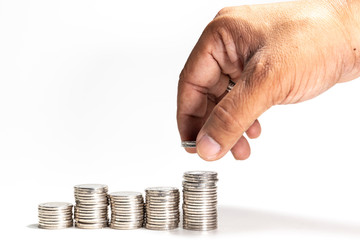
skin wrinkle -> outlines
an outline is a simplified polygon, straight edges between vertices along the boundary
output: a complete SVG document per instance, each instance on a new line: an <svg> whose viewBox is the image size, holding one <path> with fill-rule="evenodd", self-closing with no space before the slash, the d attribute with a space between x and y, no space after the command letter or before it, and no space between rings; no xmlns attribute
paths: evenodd
<svg viewBox="0 0 360 240"><path fill-rule="evenodd" d="M300 71L300 78L298 79L306 79L305 76L306 71L307 73L307 68L308 64L305 64L304 67L304 71ZM296 66L294 69L294 79L296 79L297 73ZM305 97L306 91L303 91L303 92L300 99L306 98ZM309 81L306 81L306 83L304 87L305 90L308 86L309 85ZM307 79L309 78L308 76Z"/></svg>
<svg viewBox="0 0 360 240"><path fill-rule="evenodd" d="M193 83L183 80L182 83L184 84L188 84L192 86L194 90L195 90L200 93L204 95L207 95L208 91L208 88L206 87L202 87L204 86L197 85Z"/></svg>
<svg viewBox="0 0 360 240"><path fill-rule="evenodd" d="M219 29L218 32L218 34L220 38L220 40L223 45L225 49L225 51L229 59L231 64L235 64L238 60L238 55L237 55L235 46L234 41L231 36L232 35L227 33L229 32L223 29Z"/></svg>
<svg viewBox="0 0 360 240"><path fill-rule="evenodd" d="M209 53L213 59L217 64L222 73L225 74L230 75L232 79L238 78L237 77L238 74L236 74L239 70L235 68L233 72L227 71L224 70L220 63L217 59L216 55L218 54L214 53L214 50ZM228 55L226 50L225 52L224 50L225 55ZM223 42L221 41L220 45L221 43L223 47Z"/></svg>
<svg viewBox="0 0 360 240"><path fill-rule="evenodd" d="M229 135L233 135L233 130L232 130L234 125L237 125L238 128L236 129L244 129L239 122L229 111L225 106L228 106L224 104L221 105L219 105L214 109L213 113L217 120L222 122L223 124L220 125L223 131L227 132Z"/></svg>

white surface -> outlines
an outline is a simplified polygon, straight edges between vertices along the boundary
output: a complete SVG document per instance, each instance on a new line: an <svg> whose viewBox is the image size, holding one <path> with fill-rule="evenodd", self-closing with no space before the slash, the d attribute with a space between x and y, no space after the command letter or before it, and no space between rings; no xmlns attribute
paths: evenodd
<svg viewBox="0 0 360 240"><path fill-rule="evenodd" d="M85 1L73 0L51 1L28 1L0 0L0 184L2 195L0 202L0 238L57 239L124 239L142 237L148 239L188 238L285 239L360 239L360 184L359 124L360 80L337 86L314 100L296 105L274 107L260 118L263 129L262 137L251 141L252 155L248 161L235 161L230 154L220 161L210 163L202 161L199 157L185 153L181 148L175 118L178 75L203 29L222 7L262 1L123 1ZM207 233L190 232L180 229L170 232L160 232L143 230L119 231L109 229L90 231L75 229L56 231L41 230L34 227L37 221L37 204L48 201L73 201L73 186L82 183L104 183L109 185L109 191L129 190L142 192L146 187L162 185L181 187L182 173L188 170L216 170L219 174L219 230Z"/></svg>

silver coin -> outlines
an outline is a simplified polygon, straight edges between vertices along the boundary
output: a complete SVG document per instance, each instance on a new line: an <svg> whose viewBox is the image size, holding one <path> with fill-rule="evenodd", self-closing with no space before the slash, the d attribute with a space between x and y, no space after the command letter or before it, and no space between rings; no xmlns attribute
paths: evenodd
<svg viewBox="0 0 360 240"><path fill-rule="evenodd" d="M83 229L97 229L104 228L108 226L108 223L91 224L77 222L75 222L75 227Z"/></svg>
<svg viewBox="0 0 360 240"><path fill-rule="evenodd" d="M73 205L71 203L63 202L48 202L44 203L40 203L38 207L42 209L50 209L48 210L55 209L65 209L72 208Z"/></svg>
<svg viewBox="0 0 360 240"><path fill-rule="evenodd" d="M204 224L198 223L194 223L184 222L183 225L184 228L187 229L191 229L196 230L194 229L203 230L212 230L216 229L218 224L216 222L212 223Z"/></svg>
<svg viewBox="0 0 360 240"><path fill-rule="evenodd" d="M213 209L217 209L216 205L212 203L210 204L197 203L195 204L185 204L185 202L182 206L182 208L187 209L191 209L204 210Z"/></svg>
<svg viewBox="0 0 360 240"><path fill-rule="evenodd" d="M213 171L186 171L184 174L184 176L202 176L200 177L207 176L212 176L210 177L215 176L215 177L217 176L217 172Z"/></svg>
<svg viewBox="0 0 360 240"><path fill-rule="evenodd" d="M209 189L209 190L213 189L217 189L216 185L209 185L211 184L206 185L203 183L192 183L190 184L183 184L183 187L189 188L202 189L206 190Z"/></svg>
<svg viewBox="0 0 360 240"><path fill-rule="evenodd" d="M118 226L139 226L143 225L143 220L129 221L124 221L120 220L122 221L111 221L110 224Z"/></svg>
<svg viewBox="0 0 360 240"><path fill-rule="evenodd" d="M186 219L202 219L200 220L204 221L212 219L217 219L217 215L216 211L215 213L210 212L208 213L201 213L197 212L191 213L193 212L189 212L185 214L182 216Z"/></svg>
<svg viewBox="0 0 360 240"><path fill-rule="evenodd" d="M169 224L175 222L179 222L179 220L178 216L174 217L169 218L171 217L161 218L147 218L146 222L149 223L165 224Z"/></svg>
<svg viewBox="0 0 360 240"><path fill-rule="evenodd" d="M142 228L142 225L134 225L126 226L128 225L121 226L110 224L109 227L113 229L122 230L132 230Z"/></svg>
<svg viewBox="0 0 360 240"><path fill-rule="evenodd" d="M110 197L110 202L122 202L120 203L125 202L125 203L127 202L131 203L136 202L136 203L140 202L143 202L143 200L142 196L138 197L125 198L119 197Z"/></svg>
<svg viewBox="0 0 360 240"><path fill-rule="evenodd" d="M128 216L120 215L112 215L111 220L112 221L133 221L142 219L145 217L142 215L126 215Z"/></svg>
<svg viewBox="0 0 360 240"><path fill-rule="evenodd" d="M200 197L188 196L184 196L183 202L184 201L186 203L200 202L215 203L217 202L217 197Z"/></svg>
<svg viewBox="0 0 360 240"><path fill-rule="evenodd" d="M215 215L217 214L217 210L215 209L207 209L209 210L201 209L195 209L183 208L184 212L183 210L183 215L187 215L202 214L207 214L211 213L211 214Z"/></svg>
<svg viewBox="0 0 360 240"><path fill-rule="evenodd" d="M145 202L147 202L151 199L152 202L161 202L159 203L168 202L170 203L175 202L179 202L180 198L179 196L165 197L154 196L148 195L147 197L146 195Z"/></svg>
<svg viewBox="0 0 360 240"><path fill-rule="evenodd" d="M140 225L129 225L131 226L124 225L120 225L110 224L109 227L113 229L124 230L132 230L140 228L142 228L142 224Z"/></svg>
<svg viewBox="0 0 360 240"><path fill-rule="evenodd" d="M107 185L103 184L78 184L80 185L76 185L73 187L77 190L84 190L84 189L93 191L94 190L98 190L107 189L108 187Z"/></svg>
<svg viewBox="0 0 360 240"><path fill-rule="evenodd" d="M209 206L213 206L217 204L217 200L216 199L214 200L198 200L192 201L188 199L186 199L185 201L184 199L184 204L188 206L190 205L191 206L199 206L197 207L206 206L204 207Z"/></svg>
<svg viewBox="0 0 360 240"><path fill-rule="evenodd" d="M164 214L147 214L146 217L148 219L170 219L174 220L179 219L180 213L172 215Z"/></svg>
<svg viewBox="0 0 360 240"><path fill-rule="evenodd" d="M150 230L172 230L178 228L179 225L177 224L172 225L160 226L155 225L151 224L145 224L145 228L149 229Z"/></svg>
<svg viewBox="0 0 360 240"><path fill-rule="evenodd" d="M68 228L73 227L73 223L69 224L61 225L48 225L38 224L38 227L42 229L55 230Z"/></svg>
<svg viewBox="0 0 360 240"><path fill-rule="evenodd" d="M110 223L109 226L110 228L122 230L129 230L141 228L143 225L142 223L136 224L120 224Z"/></svg>
<svg viewBox="0 0 360 240"><path fill-rule="evenodd" d="M149 223L145 223L145 228L153 230L169 230L173 229L178 228L179 224L180 223L164 224L157 224Z"/></svg>
<svg viewBox="0 0 360 240"><path fill-rule="evenodd" d="M105 215L109 212L105 210L99 211L80 210L82 209L78 210L77 210L73 213L79 215Z"/></svg>
<svg viewBox="0 0 360 240"><path fill-rule="evenodd" d="M194 191L192 188L191 190L189 189L184 188L183 195L187 195L200 196L205 196L203 197L210 196L217 196L217 192L216 189L211 191Z"/></svg>
<svg viewBox="0 0 360 240"><path fill-rule="evenodd" d="M107 189L103 189L98 191L92 191L87 189L81 190L76 190L75 188L74 193L74 195L80 197L106 197L108 196L107 191Z"/></svg>
<svg viewBox="0 0 360 240"><path fill-rule="evenodd" d="M196 141L182 141L181 143L181 147L188 148L196 148Z"/></svg>
<svg viewBox="0 0 360 240"><path fill-rule="evenodd" d="M54 211L50 212L38 211L38 215L41 216L47 217L51 218L51 217L55 218L61 216L59 217L64 216L70 216L72 215L72 211L66 212L56 212Z"/></svg>
<svg viewBox="0 0 360 240"><path fill-rule="evenodd" d="M145 205L147 207L162 208L169 207L173 207L171 206L176 207L179 203L179 201L169 202L152 202L150 199Z"/></svg>
<svg viewBox="0 0 360 240"><path fill-rule="evenodd" d="M142 210L144 209L144 205L143 204L141 205L132 205L134 206L128 205L112 204L111 204L110 208L111 210L124 211L137 211Z"/></svg>
<svg viewBox="0 0 360 240"><path fill-rule="evenodd" d="M214 219L208 219L192 218L187 218L183 219L183 221L185 224L204 225L213 225L217 224L217 220L216 218Z"/></svg>
<svg viewBox="0 0 360 240"><path fill-rule="evenodd" d="M142 217L144 216L144 212L112 212L111 214L111 218L118 217L129 218L134 217L132 218L137 217Z"/></svg>
<svg viewBox="0 0 360 240"><path fill-rule="evenodd" d="M88 218L90 219L83 218L80 220L75 221L78 223L95 224L104 224L108 222L108 221L104 219L100 220L98 219L94 219Z"/></svg>
<svg viewBox="0 0 360 240"><path fill-rule="evenodd" d="M143 222L145 220L142 218L126 219L118 218L117 219L113 219L109 222L116 224L125 224L129 225L130 224L139 224Z"/></svg>
<svg viewBox="0 0 360 240"><path fill-rule="evenodd" d="M184 223L183 227L185 230L200 231L209 231L217 229L217 225L207 226L197 226L185 224Z"/></svg>
<svg viewBox="0 0 360 240"><path fill-rule="evenodd" d="M213 227L217 226L217 222L216 221L208 222L201 222L191 221L184 219L183 225L185 226L185 225L197 227Z"/></svg>
<svg viewBox="0 0 360 240"><path fill-rule="evenodd" d="M130 198L135 197L141 197L142 199L142 193L138 192L128 191L121 191L117 192L113 192L108 195L111 197L125 197L127 198L132 197Z"/></svg>
<svg viewBox="0 0 360 240"><path fill-rule="evenodd" d="M111 199L110 202L111 205L120 205L131 206L129 207L134 206L140 206L144 204L143 200L137 199L135 199L131 201L124 201L116 199L115 201L115 199Z"/></svg>
<svg viewBox="0 0 360 240"><path fill-rule="evenodd" d="M108 217L108 215L106 214L83 214L75 213L74 216L75 219L82 219L80 220L87 219L104 219Z"/></svg>
<svg viewBox="0 0 360 240"><path fill-rule="evenodd" d="M189 174L184 174L183 176L183 180L186 182L192 182L196 181L201 182L207 181L212 182L217 182L218 180L217 174L215 174L210 171L204 172L206 171L191 171L193 172L189 172Z"/></svg>
<svg viewBox="0 0 360 240"><path fill-rule="evenodd" d="M72 215L68 215L60 216L52 217L54 216L50 217L41 215L38 215L38 219L41 220L56 221L68 220L72 220Z"/></svg>

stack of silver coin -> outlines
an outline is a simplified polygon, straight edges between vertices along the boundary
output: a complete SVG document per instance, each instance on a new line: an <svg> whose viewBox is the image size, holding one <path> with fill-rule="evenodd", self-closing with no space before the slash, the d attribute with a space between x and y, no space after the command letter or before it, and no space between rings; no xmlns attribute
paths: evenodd
<svg viewBox="0 0 360 240"><path fill-rule="evenodd" d="M192 171L184 173L183 190L183 229L204 231L209 230L213 230L217 228L217 188L216 184L218 180L216 172L206 171Z"/></svg>
<svg viewBox="0 0 360 240"><path fill-rule="evenodd" d="M45 203L39 204L38 209L39 228L50 229L61 229L74 226L73 225L73 206L71 203L59 202L47 202L49 203Z"/></svg>
<svg viewBox="0 0 360 240"><path fill-rule="evenodd" d="M108 189L107 185L99 184L83 184L74 186L74 192L76 205L74 210L75 226L79 228L88 229L94 229L107 227L108 223L108 200L107 193Z"/></svg>
<svg viewBox="0 0 360 240"><path fill-rule="evenodd" d="M120 229L127 230L140 228L143 226L144 214L144 202L143 198L142 193L138 192L126 192L118 192L110 193L109 195L111 207L111 216L110 227L114 229Z"/></svg>
<svg viewBox="0 0 360 240"><path fill-rule="evenodd" d="M146 189L146 209L145 228L153 230L169 230L177 228L180 220L179 203L180 198L178 189L173 187L153 187Z"/></svg>

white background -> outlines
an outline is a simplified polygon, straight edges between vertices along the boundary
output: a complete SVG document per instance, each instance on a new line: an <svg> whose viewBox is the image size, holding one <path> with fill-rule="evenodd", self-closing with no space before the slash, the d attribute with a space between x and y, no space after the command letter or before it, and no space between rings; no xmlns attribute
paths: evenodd
<svg viewBox="0 0 360 240"><path fill-rule="evenodd" d="M181 148L175 119L178 76L192 48L206 25L222 7L228 6L272 1L216 1L212 0L148 1L35 0L31 1L0 0L0 190L0 238L58 239L85 238L125 239L142 237L147 239L194 238L280 239L360 239L360 181L359 124L360 80L339 85L315 99L301 104L273 107L260 118L263 129L262 137L251 141L252 155L247 161L235 161L230 154L216 162L205 162L195 155L188 154ZM206 233L192 232L179 229L168 232L149 231L144 229L132 231L71 229L52 231L37 229L37 204L49 201L73 201L73 185L84 183L108 183L110 191L128 190L143 191L146 187L167 185L181 187L182 173L188 170L216 170L219 175L219 230Z"/></svg>

